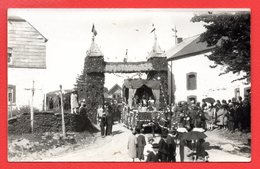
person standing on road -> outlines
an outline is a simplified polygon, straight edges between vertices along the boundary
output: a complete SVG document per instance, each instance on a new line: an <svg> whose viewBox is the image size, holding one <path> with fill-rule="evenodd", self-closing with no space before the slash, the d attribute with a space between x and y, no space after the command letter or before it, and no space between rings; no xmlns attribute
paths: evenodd
<svg viewBox="0 0 260 169"><path fill-rule="evenodd" d="M151 136L149 137L148 138L148 144L145 145L143 153L144 155L144 160L147 161L147 157L150 152L153 151L153 145L152 145L154 141L153 137Z"/></svg>
<svg viewBox="0 0 260 169"><path fill-rule="evenodd" d="M176 162L176 157L175 159L176 153L176 147L175 138L177 134L177 131L171 130L170 130L167 137L166 142L168 146L169 152L168 158L168 162Z"/></svg>
<svg viewBox="0 0 260 169"><path fill-rule="evenodd" d="M158 148L159 148L158 144L154 144L153 143L152 148L147 157L146 162L159 162L158 153Z"/></svg>
<svg viewBox="0 0 260 169"><path fill-rule="evenodd" d="M106 135L112 135L113 118L112 109L112 108L110 104L107 105L106 120Z"/></svg>
<svg viewBox="0 0 260 169"><path fill-rule="evenodd" d="M77 108L79 107L78 103L78 99L77 96L76 91L73 91L71 94L70 98L71 108L71 114L76 114L77 112Z"/></svg>
<svg viewBox="0 0 260 169"><path fill-rule="evenodd" d="M169 153L169 148L167 142L166 143L167 134L168 133L164 132L162 134L161 140L159 142L159 146L158 155L161 162L167 162Z"/></svg>
<svg viewBox="0 0 260 169"><path fill-rule="evenodd" d="M106 119L106 114L107 108L105 105L105 110L103 110L102 105L99 105L98 112L98 120L100 124L101 134L102 137L105 137L105 133Z"/></svg>
<svg viewBox="0 0 260 169"><path fill-rule="evenodd" d="M143 134L144 134L144 129L141 129L141 134L137 133L139 134L137 137L137 157L140 161L143 160L144 160L144 148L146 144L145 137ZM139 133L139 130L138 131Z"/></svg>
<svg viewBox="0 0 260 169"><path fill-rule="evenodd" d="M128 153L130 157L130 159L131 157L134 163L136 156L137 158L137 148L136 150L137 144L137 139L135 135L136 135L136 131L134 130L133 129L132 134L128 139L127 150L128 148Z"/></svg>

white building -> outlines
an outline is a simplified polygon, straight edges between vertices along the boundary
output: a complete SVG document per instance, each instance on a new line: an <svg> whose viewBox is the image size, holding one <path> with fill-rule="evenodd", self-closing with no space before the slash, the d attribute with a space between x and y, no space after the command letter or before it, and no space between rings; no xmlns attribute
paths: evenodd
<svg viewBox="0 0 260 169"><path fill-rule="evenodd" d="M44 105L44 83L46 83L45 79L46 67L46 45L47 39L35 28L31 24L25 20L19 17L9 16L8 19L8 107L14 109L19 108L22 106L30 106L32 96L33 80L35 89L34 96L33 104L35 108L42 110Z"/></svg>
<svg viewBox="0 0 260 169"><path fill-rule="evenodd" d="M119 99L123 98L122 97L122 88L117 84L115 84L108 92L108 98Z"/></svg>
<svg viewBox="0 0 260 169"><path fill-rule="evenodd" d="M230 73L219 76L220 73L223 72L224 67L220 66L213 68L214 62L209 60L206 56L210 53L213 47L207 47L207 42L199 42L200 34L192 37L184 39L178 39L179 43L175 46L170 49L166 52L169 68L168 79L169 85L169 91L170 100L174 100L175 102L182 101L187 101L194 100L197 102L201 102L203 98L210 97L220 101L223 99L228 100L240 96L244 98L250 90L250 84L246 84L245 81L236 81L232 83L233 80L238 79L241 75L234 74Z"/></svg>

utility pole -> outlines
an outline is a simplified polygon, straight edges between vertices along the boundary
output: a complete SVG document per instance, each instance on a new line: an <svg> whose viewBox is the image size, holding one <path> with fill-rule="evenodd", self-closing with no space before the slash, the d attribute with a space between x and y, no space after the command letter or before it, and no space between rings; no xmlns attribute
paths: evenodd
<svg viewBox="0 0 260 169"><path fill-rule="evenodd" d="M176 25L173 29L172 27L172 31L174 32L175 46L177 45L177 39L178 35L177 37L177 32Z"/></svg>
<svg viewBox="0 0 260 169"><path fill-rule="evenodd" d="M171 103L173 103L173 79L172 64L172 60L171 62L171 66L170 64L171 68L171 76L170 74L171 79L170 77L171 80L170 85L171 83L171 88L170 93ZM177 44L177 32L176 25L173 29L172 27L172 30L174 33L175 47Z"/></svg>
<svg viewBox="0 0 260 169"><path fill-rule="evenodd" d="M62 121L62 129L63 137L66 137L65 124L64 114L63 105L62 89L62 85L60 85L60 93L61 103L61 107Z"/></svg>

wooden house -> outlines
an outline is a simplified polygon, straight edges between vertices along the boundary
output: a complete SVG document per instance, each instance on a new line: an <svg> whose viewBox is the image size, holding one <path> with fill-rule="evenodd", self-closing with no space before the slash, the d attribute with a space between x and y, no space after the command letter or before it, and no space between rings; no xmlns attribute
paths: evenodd
<svg viewBox="0 0 260 169"><path fill-rule="evenodd" d="M34 101L33 106L39 109L42 109L44 105L43 103L44 95L43 87L45 82L46 62L46 45L47 39L32 25L27 21L22 18L15 16L8 16L8 51L7 55L8 59L8 104L11 109L19 108L22 106L26 106L30 105L31 101L33 82L34 82L35 91L34 92Z"/></svg>

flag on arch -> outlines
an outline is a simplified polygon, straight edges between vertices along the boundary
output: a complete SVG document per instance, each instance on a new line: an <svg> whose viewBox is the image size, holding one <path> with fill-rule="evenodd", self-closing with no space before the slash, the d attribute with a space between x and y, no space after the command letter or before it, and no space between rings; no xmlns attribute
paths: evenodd
<svg viewBox="0 0 260 169"><path fill-rule="evenodd" d="M154 32L155 30L154 24L152 24L153 29L152 29L150 33Z"/></svg>
<svg viewBox="0 0 260 169"><path fill-rule="evenodd" d="M92 32L94 35L95 37L97 34L97 32L95 28L94 23L92 27Z"/></svg>

